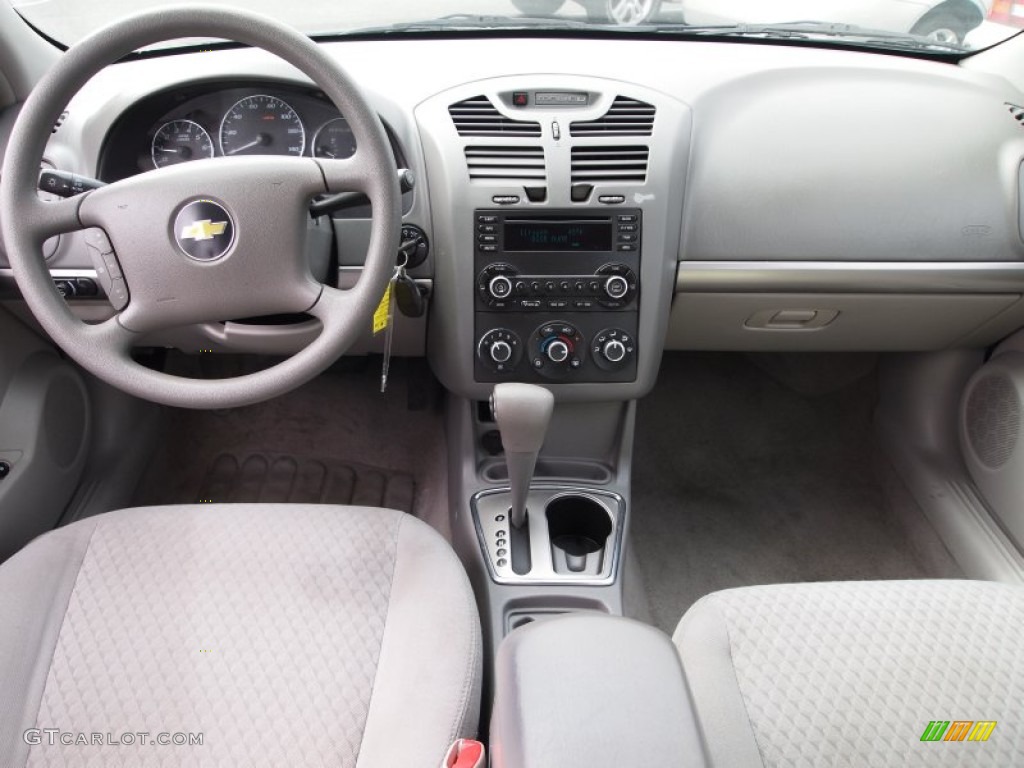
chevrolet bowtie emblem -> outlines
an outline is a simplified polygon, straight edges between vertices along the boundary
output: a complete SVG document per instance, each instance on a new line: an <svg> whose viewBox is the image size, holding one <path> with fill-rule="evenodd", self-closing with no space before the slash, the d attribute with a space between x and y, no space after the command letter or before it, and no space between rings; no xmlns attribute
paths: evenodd
<svg viewBox="0 0 1024 768"><path fill-rule="evenodd" d="M182 239L199 241L210 240L217 236L223 234L227 226L227 221L215 222L208 219L204 219L193 223L183 228L180 236Z"/></svg>

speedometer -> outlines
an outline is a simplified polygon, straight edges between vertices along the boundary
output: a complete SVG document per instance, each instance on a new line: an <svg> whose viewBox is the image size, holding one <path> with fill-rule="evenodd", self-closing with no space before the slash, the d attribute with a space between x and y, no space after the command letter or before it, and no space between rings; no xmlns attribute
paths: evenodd
<svg viewBox="0 0 1024 768"><path fill-rule="evenodd" d="M225 114L220 127L220 142L222 153L226 156L252 154L302 155L305 148L305 130L300 119L292 107L281 99L270 95L252 95L239 100Z"/></svg>
<svg viewBox="0 0 1024 768"><path fill-rule="evenodd" d="M161 168L172 164L214 157L214 146L209 133L199 124L191 120L179 119L166 122L155 132L151 145L151 155L155 168Z"/></svg>

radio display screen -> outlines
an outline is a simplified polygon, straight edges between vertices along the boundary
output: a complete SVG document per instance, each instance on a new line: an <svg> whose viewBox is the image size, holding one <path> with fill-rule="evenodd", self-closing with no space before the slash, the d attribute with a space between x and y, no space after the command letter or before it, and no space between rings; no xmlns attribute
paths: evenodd
<svg viewBox="0 0 1024 768"><path fill-rule="evenodd" d="M521 251L612 251L613 231L611 218L602 218L588 219L545 219L541 218L519 219L505 219L503 228L504 242L504 250L510 252Z"/></svg>

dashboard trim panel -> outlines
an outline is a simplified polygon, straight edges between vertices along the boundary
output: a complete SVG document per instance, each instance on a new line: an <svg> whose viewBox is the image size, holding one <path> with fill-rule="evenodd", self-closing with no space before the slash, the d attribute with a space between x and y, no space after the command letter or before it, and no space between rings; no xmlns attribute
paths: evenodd
<svg viewBox="0 0 1024 768"><path fill-rule="evenodd" d="M927 263L923 262L758 262L680 261L677 270L675 289L677 293L771 293L786 292L914 294L1001 293L1024 292L1024 263L992 262Z"/></svg>

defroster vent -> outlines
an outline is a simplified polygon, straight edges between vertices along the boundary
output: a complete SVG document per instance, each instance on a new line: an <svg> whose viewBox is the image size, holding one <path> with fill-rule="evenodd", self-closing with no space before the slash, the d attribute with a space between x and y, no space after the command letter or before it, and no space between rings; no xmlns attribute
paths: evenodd
<svg viewBox="0 0 1024 768"><path fill-rule="evenodd" d="M538 122L514 120L501 114L486 96L481 95L450 105L448 109L459 136L504 136L539 137L542 132Z"/></svg>
<svg viewBox="0 0 1024 768"><path fill-rule="evenodd" d="M647 173L649 154L649 148L645 146L577 146L572 148L571 157L571 180L573 184L609 182L645 182Z"/></svg>
<svg viewBox="0 0 1024 768"><path fill-rule="evenodd" d="M656 108L652 105L638 100L617 96L607 112L597 120L570 123L570 131L571 137L600 136L650 136L653 130Z"/></svg>

